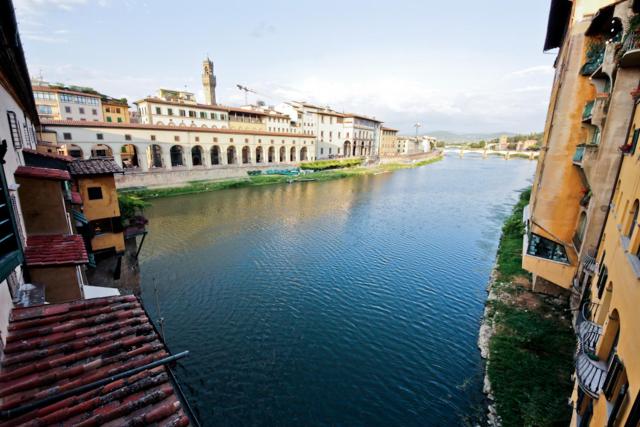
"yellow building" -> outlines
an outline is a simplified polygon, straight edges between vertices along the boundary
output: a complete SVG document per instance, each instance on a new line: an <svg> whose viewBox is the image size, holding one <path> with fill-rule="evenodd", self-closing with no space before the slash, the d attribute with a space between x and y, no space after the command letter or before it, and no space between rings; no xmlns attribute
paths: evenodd
<svg viewBox="0 0 640 427"><path fill-rule="evenodd" d="M267 114L259 111L250 110L242 108L236 108L228 107L229 128L236 130L263 131L267 131L267 124L266 122Z"/></svg>
<svg viewBox="0 0 640 427"><path fill-rule="evenodd" d="M577 0L573 2L552 0L545 50L560 48L556 62L556 70L539 161L533 186L531 203L526 212L527 233L523 249L523 267L533 274L534 289L552 293L558 286L566 290L582 288L592 278L595 252L600 238L620 159L618 148L625 137L633 108L633 100L629 93L637 86L640 79L640 68L626 61L629 52L633 52L634 31L629 24L634 16L633 1L593 0Z"/></svg>
<svg viewBox="0 0 640 427"><path fill-rule="evenodd" d="M638 224L640 193L640 171L638 141L640 134L640 109L636 109L627 142L621 149L625 153L603 235L597 255L598 266L596 275L585 292L578 322L579 347L576 362L576 383L573 425L612 426L640 426L640 314L638 310L640 303L640 228Z"/></svg>
<svg viewBox="0 0 640 427"><path fill-rule="evenodd" d="M130 123L129 106L126 99L118 99L107 97L102 97L102 109L104 121L108 122L121 123Z"/></svg>
<svg viewBox="0 0 640 427"><path fill-rule="evenodd" d="M381 142L379 151L379 155L383 157L386 156L393 156L397 154L397 136L398 130L386 127L381 127Z"/></svg>
<svg viewBox="0 0 640 427"><path fill-rule="evenodd" d="M124 252L125 248L123 224L121 218L114 176L115 173L122 173L122 169L117 165L113 159L105 158L97 158L84 160L76 160L70 164L71 175L75 180L82 203L82 211L94 233L90 242L93 253L105 251L118 254Z"/></svg>

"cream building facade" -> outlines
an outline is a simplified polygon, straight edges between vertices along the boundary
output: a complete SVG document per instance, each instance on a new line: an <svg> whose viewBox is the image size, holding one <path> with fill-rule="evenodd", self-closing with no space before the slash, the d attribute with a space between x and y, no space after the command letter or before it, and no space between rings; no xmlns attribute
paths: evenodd
<svg viewBox="0 0 640 427"><path fill-rule="evenodd" d="M103 121L104 119L100 94L94 94L71 90L47 84L39 81L40 85L33 86L33 92L39 116L44 119L63 120L92 121Z"/></svg>

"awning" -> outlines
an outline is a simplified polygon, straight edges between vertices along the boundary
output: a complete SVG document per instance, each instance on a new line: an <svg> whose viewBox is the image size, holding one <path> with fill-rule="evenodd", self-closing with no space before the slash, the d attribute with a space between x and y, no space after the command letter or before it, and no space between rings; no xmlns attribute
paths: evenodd
<svg viewBox="0 0 640 427"><path fill-rule="evenodd" d="M610 5L600 9L594 16L586 32L585 33L587 36L604 35L610 27L612 18L614 17L614 11L615 5Z"/></svg>
<svg viewBox="0 0 640 427"><path fill-rule="evenodd" d="M83 213L76 210L72 210L72 213L75 220L78 221L83 224L89 224L89 221Z"/></svg>
<svg viewBox="0 0 640 427"><path fill-rule="evenodd" d="M547 51L561 46L568 26L568 22L571 15L572 6L572 2L568 0L552 0L550 9L546 36L543 50Z"/></svg>

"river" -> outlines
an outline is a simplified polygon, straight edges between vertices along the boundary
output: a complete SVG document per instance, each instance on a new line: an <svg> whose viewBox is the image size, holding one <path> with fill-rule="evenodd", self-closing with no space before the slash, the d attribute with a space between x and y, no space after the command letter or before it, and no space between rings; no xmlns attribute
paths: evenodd
<svg viewBox="0 0 640 427"><path fill-rule="evenodd" d="M203 425L337 425L426 426L463 425L482 409L482 363L475 343L486 296L485 288L495 257L501 225L519 195L517 191L531 184L536 162L519 159L448 155L443 161L420 168L326 182L312 182L237 189L157 200L146 211L150 232L141 253L142 296L154 320L158 309L163 317L166 340L172 352L191 351L175 372Z"/></svg>

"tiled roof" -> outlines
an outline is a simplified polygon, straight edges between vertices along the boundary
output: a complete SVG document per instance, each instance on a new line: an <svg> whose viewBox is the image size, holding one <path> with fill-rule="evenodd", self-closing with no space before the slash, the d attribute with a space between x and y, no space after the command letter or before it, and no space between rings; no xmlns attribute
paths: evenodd
<svg viewBox="0 0 640 427"><path fill-rule="evenodd" d="M61 154L55 153L42 152L35 150L24 148L23 147L22 151L29 154L41 156L47 158L48 158L70 162L74 160L74 158L70 156L66 156Z"/></svg>
<svg viewBox="0 0 640 427"><path fill-rule="evenodd" d="M71 179L69 172L65 170L48 168L31 166L19 166L14 173L15 177L16 176L31 178L36 178L54 180L59 180L63 181Z"/></svg>
<svg viewBox="0 0 640 427"><path fill-rule="evenodd" d="M99 175L120 173L124 172L113 159L99 158L91 159L76 160L70 164L70 170L72 175Z"/></svg>
<svg viewBox="0 0 640 427"><path fill-rule="evenodd" d="M171 374L164 364L154 368L146 366L170 355L160 339L137 298L130 295L82 300L66 303L14 309L11 315L7 340L0 368L0 410L15 410L28 404L66 392L71 392L67 398L57 399L2 421L2 425L27 425L31 426L54 425L127 425L186 426L190 424L171 380ZM73 393L76 389L137 368L141 370L113 381Z"/></svg>
<svg viewBox="0 0 640 427"><path fill-rule="evenodd" d="M88 257L83 239L80 235L36 235L27 237L27 245L24 251L25 262L29 266L47 266L66 265L83 264L88 262Z"/></svg>

